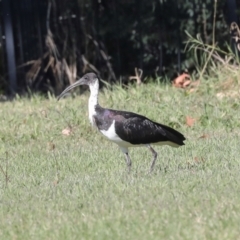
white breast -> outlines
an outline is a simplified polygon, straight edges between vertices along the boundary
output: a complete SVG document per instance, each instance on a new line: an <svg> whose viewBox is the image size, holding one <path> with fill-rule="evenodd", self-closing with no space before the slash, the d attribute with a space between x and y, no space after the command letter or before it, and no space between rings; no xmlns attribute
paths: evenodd
<svg viewBox="0 0 240 240"><path fill-rule="evenodd" d="M88 107L89 111L89 119L91 124L94 125L95 125L94 121L94 117L96 114L95 105L96 107L96 102L90 98L89 101L89 109Z"/></svg>
<svg viewBox="0 0 240 240"><path fill-rule="evenodd" d="M123 140L119 138L115 131L115 120L114 120L109 128L110 129L104 130L100 130L102 134L110 140L116 142L122 142Z"/></svg>
<svg viewBox="0 0 240 240"><path fill-rule="evenodd" d="M97 80L94 84L89 86L90 88L90 93L91 91L88 104L89 116L90 123L93 125L95 124L94 121L94 116L96 115L96 111L95 109L98 103L98 94L99 84Z"/></svg>
<svg viewBox="0 0 240 240"><path fill-rule="evenodd" d="M111 125L108 130L100 130L101 133L107 138L111 141L117 144L121 147L127 148L130 147L136 147L141 145L134 145L121 139L116 133L115 130L115 119Z"/></svg>

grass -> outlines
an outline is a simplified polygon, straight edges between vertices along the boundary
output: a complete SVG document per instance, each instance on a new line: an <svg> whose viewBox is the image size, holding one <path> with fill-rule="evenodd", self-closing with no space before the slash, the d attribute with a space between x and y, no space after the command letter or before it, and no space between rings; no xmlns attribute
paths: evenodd
<svg viewBox="0 0 240 240"><path fill-rule="evenodd" d="M173 88L169 85L151 84L125 90L116 86L113 91L107 90L101 93L99 100L102 106L134 111L171 126L182 132L188 139L184 147L177 149L166 147L155 147L159 155L155 169L151 175L147 174L151 162L152 154L145 148L129 149L133 164L131 174L127 173L124 157L116 145L107 141L89 125L87 109L88 92L75 98L69 98L58 102L53 98L47 100L36 96L30 99L21 98L11 102L1 103L0 134L0 163L2 171L0 171L0 239L192 239L239 239L240 205L240 147L240 102L239 96L227 96L219 98L215 86L210 82L202 82L197 92L190 93ZM196 121L192 127L188 127L185 122L186 116L194 117ZM62 130L71 127L70 136L62 134Z"/></svg>

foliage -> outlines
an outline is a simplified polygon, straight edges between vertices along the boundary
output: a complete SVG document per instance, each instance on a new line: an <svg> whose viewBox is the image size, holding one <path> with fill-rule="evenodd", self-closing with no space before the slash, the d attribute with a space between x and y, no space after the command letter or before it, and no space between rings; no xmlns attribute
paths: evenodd
<svg viewBox="0 0 240 240"><path fill-rule="evenodd" d="M82 25L87 34L93 35L96 40L103 43L111 59L114 69L118 75L124 75L133 72L134 68L138 67L143 69L146 75L150 75L154 73L163 74L163 72L171 77L173 72L177 73L185 69L194 68L191 55L184 53L184 43L187 39L185 31L189 32L192 36L201 35L204 43L209 44L212 38L213 26L213 12L214 6L212 1L208 0L202 1L198 0L190 1L175 1L171 0L165 1L150 1L142 0L140 1L99 1L95 5L83 3L80 5L84 9ZM217 6L216 23L216 39L221 41L220 46L227 40L228 32L223 13L224 6L224 2L220 1ZM93 15L86 14L93 10Z"/></svg>
<svg viewBox="0 0 240 240"><path fill-rule="evenodd" d="M204 44L211 44L213 31L215 30L215 38L221 48L226 48L225 43L229 41L228 35L229 31L226 22L225 1L199 0L170 0L162 1L156 0L152 1L142 0L121 1L113 0L64 0L60 2L53 0L48 0L46 6L46 21L47 29L41 31L48 33L50 29L52 33L52 39L57 48L59 55L55 61L54 68L46 72L40 71L40 75L32 74L37 84L28 85L32 90L36 86L48 86L49 82L54 89L46 89L56 93L59 92L59 87L63 88L71 82L68 75L74 76L83 74L88 71L95 71L104 79L109 82L115 82L119 80L126 84L136 68L143 69L143 77L150 76L154 77L159 76L171 79L181 72L187 70L192 73L196 69L192 52L185 52L185 43L188 39L187 32L193 37L200 36ZM68 74L60 74L61 77L51 72L58 72L58 66L63 65L63 59L66 67L72 71ZM26 78L27 83L32 81L27 73ZM48 65L47 61L41 65L43 69ZM217 12L214 18L214 8ZM42 55L36 61L43 59ZM31 67L25 70L31 72ZM216 10L213 3L217 3Z"/></svg>
<svg viewBox="0 0 240 240"><path fill-rule="evenodd" d="M215 42L215 37L213 34L213 39L211 45L204 43L202 39L199 34L196 39L187 32L186 33L189 39L186 45L186 48L188 51L193 53L195 65L198 72L199 79L201 79L205 73L206 76L214 76L218 72L223 72L221 73L227 72L228 75L232 76L239 72L239 57L238 53L239 49L240 30L237 24L233 22L231 25L230 29L233 36L234 44L230 45L232 46L226 44L225 49L220 47L218 43Z"/></svg>
<svg viewBox="0 0 240 240"><path fill-rule="evenodd" d="M3 66L4 68L3 64L3 60L2 55L3 57L2 52L2 46L0 43L0 89L3 89L5 84L4 85L3 78L4 73Z"/></svg>

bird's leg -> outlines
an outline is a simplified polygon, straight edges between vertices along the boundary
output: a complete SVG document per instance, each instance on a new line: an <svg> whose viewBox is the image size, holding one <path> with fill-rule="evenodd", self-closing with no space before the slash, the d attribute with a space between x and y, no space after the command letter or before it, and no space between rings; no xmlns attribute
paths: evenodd
<svg viewBox="0 0 240 240"><path fill-rule="evenodd" d="M131 164L132 166L131 160L128 154L129 153L124 153L126 161L127 166L128 168L128 172L132 171L131 170Z"/></svg>
<svg viewBox="0 0 240 240"><path fill-rule="evenodd" d="M150 174L152 172L155 165L155 164L157 157L157 152L149 145L146 146L149 148L153 155L153 158L150 169Z"/></svg>
<svg viewBox="0 0 240 240"><path fill-rule="evenodd" d="M132 166L131 160L128 154L128 149L124 147L119 146L121 150L124 154L126 161L126 163L128 168L128 172L132 171L131 170L131 164Z"/></svg>

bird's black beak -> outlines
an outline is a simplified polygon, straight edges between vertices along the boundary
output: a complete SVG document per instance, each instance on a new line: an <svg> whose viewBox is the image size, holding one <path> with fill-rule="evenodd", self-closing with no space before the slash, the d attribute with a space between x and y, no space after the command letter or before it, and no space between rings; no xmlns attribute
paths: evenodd
<svg viewBox="0 0 240 240"><path fill-rule="evenodd" d="M82 78L80 79L73 84L66 88L57 98L58 101L68 92L72 89L78 86L83 85L85 84L85 80L86 79Z"/></svg>

